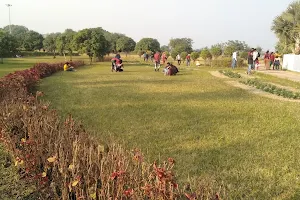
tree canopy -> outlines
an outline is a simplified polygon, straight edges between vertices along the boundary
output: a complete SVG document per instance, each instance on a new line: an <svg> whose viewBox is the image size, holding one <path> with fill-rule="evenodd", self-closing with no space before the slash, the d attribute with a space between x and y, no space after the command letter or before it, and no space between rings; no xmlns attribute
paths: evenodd
<svg viewBox="0 0 300 200"><path fill-rule="evenodd" d="M132 38L125 36L123 36L119 38L116 43L116 50L119 51L125 52L127 53L133 51L135 49L136 43Z"/></svg>
<svg viewBox="0 0 300 200"><path fill-rule="evenodd" d="M173 38L175 39L170 39L169 46L170 50L172 51L174 50L180 53L183 52L191 53L193 51L192 46L193 40L189 38Z"/></svg>
<svg viewBox="0 0 300 200"><path fill-rule="evenodd" d="M290 4L286 10L274 19L272 27L272 29L277 36L279 40L279 44L276 46L281 48L281 50L285 53L290 53L292 52L296 54L300 54L300 2L298 1L294 1L294 2Z"/></svg>
<svg viewBox="0 0 300 200"><path fill-rule="evenodd" d="M144 52L148 51L148 50L153 52L160 51L160 43L156 40L158 39L148 38L144 38L140 40L136 45L135 50L136 52L141 51L146 51Z"/></svg>
<svg viewBox="0 0 300 200"><path fill-rule="evenodd" d="M16 49L18 45L17 42L14 37L7 32L3 31L0 31L0 63L3 63L3 58L13 56L16 51L18 49Z"/></svg>
<svg viewBox="0 0 300 200"><path fill-rule="evenodd" d="M26 33L25 32L25 37L23 43L23 47L26 49L24 50L30 51L39 50L43 48L43 41L44 39L42 35L37 32L31 30Z"/></svg>

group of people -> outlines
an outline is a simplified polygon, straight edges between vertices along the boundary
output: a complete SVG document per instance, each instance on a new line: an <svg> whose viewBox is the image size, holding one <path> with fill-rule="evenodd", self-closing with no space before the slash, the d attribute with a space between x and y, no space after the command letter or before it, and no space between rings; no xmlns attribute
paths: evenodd
<svg viewBox="0 0 300 200"><path fill-rule="evenodd" d="M270 53L269 49L264 55L265 69L269 71L272 66L273 70L279 70L280 66L280 56L277 51L276 53L272 52ZM258 70L258 69L260 65L259 61L260 53L254 48L252 48L248 53L247 62L248 60L248 67L247 74L251 74L251 70ZM237 60L238 52L233 52L232 57L232 69L234 69L237 65Z"/></svg>
<svg viewBox="0 0 300 200"><path fill-rule="evenodd" d="M280 56L277 51L276 53L272 52L270 54L269 50L265 53L264 58L264 59L266 70L270 70L271 66L273 70L279 70L280 68Z"/></svg>
<svg viewBox="0 0 300 200"><path fill-rule="evenodd" d="M162 62L163 66L166 62L167 61L167 57L165 53L164 52L161 56L158 51L154 54L153 59L154 57L154 70L157 72L159 72L159 70ZM177 67L172 64L168 62L166 66L163 71L165 75L170 75L168 76L176 75L179 71Z"/></svg>
<svg viewBox="0 0 300 200"><path fill-rule="evenodd" d="M186 65L189 66L190 66L191 60L191 56L192 55L188 54L185 59L186 59ZM182 59L179 53L176 57L176 58L178 65L181 65L181 61Z"/></svg>

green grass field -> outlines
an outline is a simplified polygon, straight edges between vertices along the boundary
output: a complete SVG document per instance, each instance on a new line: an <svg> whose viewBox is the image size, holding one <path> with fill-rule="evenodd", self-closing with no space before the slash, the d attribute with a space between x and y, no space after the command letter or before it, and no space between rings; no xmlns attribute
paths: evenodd
<svg viewBox="0 0 300 200"><path fill-rule="evenodd" d="M52 107L56 109L64 116L71 112L77 119L82 120L87 128L102 140L114 139L124 143L129 148L139 147L146 154L149 161L174 157L177 162L177 171L182 182L199 177L215 180L226 187L230 199L298 199L300 194L299 130L300 108L298 103L285 102L269 99L251 94L246 91L225 84L223 79L215 78L208 73L210 68L191 69L183 68L178 76L172 77L166 77L161 73L154 72L152 67L146 65L126 64L124 73L111 73L109 63L102 63L82 68L75 73L59 73L42 81L38 89L45 92L45 99L52 102Z"/></svg>
<svg viewBox="0 0 300 200"><path fill-rule="evenodd" d="M149 161L163 160L169 157L175 158L180 181L183 182L201 177L216 184L225 186L228 194L227 199L300 199L300 149L299 145L300 141L299 130L300 108L298 103L285 102L266 98L249 93L245 90L226 85L225 80L211 76L208 71L219 69L203 68L181 68L178 76L172 77L166 77L160 72L154 72L153 68L145 64L125 63L125 73L110 73L110 63L100 63L81 68L76 72L60 72L41 81L38 89L45 92L45 100L52 102L52 108L57 109L63 117L70 113L77 119L82 121L90 132L105 141L115 140L124 144L129 149L137 147L142 149ZM0 65L0 73L11 68L9 63L15 63L17 59L11 59L8 64ZM35 62L35 59L27 59L28 64ZM285 82L281 79L275 78L274 82ZM271 80L269 76L265 79Z"/></svg>

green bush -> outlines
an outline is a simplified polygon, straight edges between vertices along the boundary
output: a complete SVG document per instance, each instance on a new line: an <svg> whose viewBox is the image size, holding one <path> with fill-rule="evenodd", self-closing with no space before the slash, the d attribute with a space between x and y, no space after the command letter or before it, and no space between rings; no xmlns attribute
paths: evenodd
<svg viewBox="0 0 300 200"><path fill-rule="evenodd" d="M238 73L233 72L228 70L224 71L225 70L220 70L219 72L228 77L233 78L241 78L241 75Z"/></svg>
<svg viewBox="0 0 300 200"><path fill-rule="evenodd" d="M263 91L278 95L279 96L281 96L285 98L296 99L300 99L300 93L297 92L295 93L286 89L277 87L277 86L267 83L261 82L260 80L256 79L249 79L246 81L239 81L242 83L251 86L255 87L255 88L263 90Z"/></svg>
<svg viewBox="0 0 300 200"><path fill-rule="evenodd" d="M20 54L24 57L30 57L45 56L53 56L53 53L51 52L35 51L21 51ZM79 53L74 53L73 51L72 56L79 56ZM59 55L57 52L56 55Z"/></svg>
<svg viewBox="0 0 300 200"><path fill-rule="evenodd" d="M225 57L221 57L223 58L220 58L212 60L212 67L222 68L225 67L231 67L232 62L232 58ZM237 67L245 67L246 65L244 61L244 59L238 59L237 63Z"/></svg>

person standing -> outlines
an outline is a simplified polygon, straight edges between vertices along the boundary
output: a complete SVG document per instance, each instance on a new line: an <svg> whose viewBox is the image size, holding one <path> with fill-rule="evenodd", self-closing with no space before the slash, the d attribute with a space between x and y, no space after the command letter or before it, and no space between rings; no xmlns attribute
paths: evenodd
<svg viewBox="0 0 300 200"><path fill-rule="evenodd" d="M178 63L179 66L181 63L181 57L179 53L176 57L176 59Z"/></svg>
<svg viewBox="0 0 300 200"><path fill-rule="evenodd" d="M253 63L252 70L256 69L255 68L255 65L256 61L258 58L259 53L258 52L255 48L252 53L253 57Z"/></svg>
<svg viewBox="0 0 300 200"><path fill-rule="evenodd" d="M247 74L250 75L251 73L251 71L254 65L253 54L253 48L248 54L248 67Z"/></svg>
<svg viewBox="0 0 300 200"><path fill-rule="evenodd" d="M164 65L167 60L167 57L165 51L162 55L162 61Z"/></svg>
<svg viewBox="0 0 300 200"><path fill-rule="evenodd" d="M265 69L268 70L270 69L270 55L269 50L265 53L264 57Z"/></svg>
<svg viewBox="0 0 300 200"><path fill-rule="evenodd" d="M160 59L160 53L157 51L154 56L155 67L155 71L159 71L160 65L160 61L161 57Z"/></svg>
<svg viewBox="0 0 300 200"><path fill-rule="evenodd" d="M237 51L233 52L232 57L232 69L236 69L235 68L237 65L237 52L235 52Z"/></svg>
<svg viewBox="0 0 300 200"><path fill-rule="evenodd" d="M188 66L190 66L191 57L189 53L186 57L187 65Z"/></svg>

